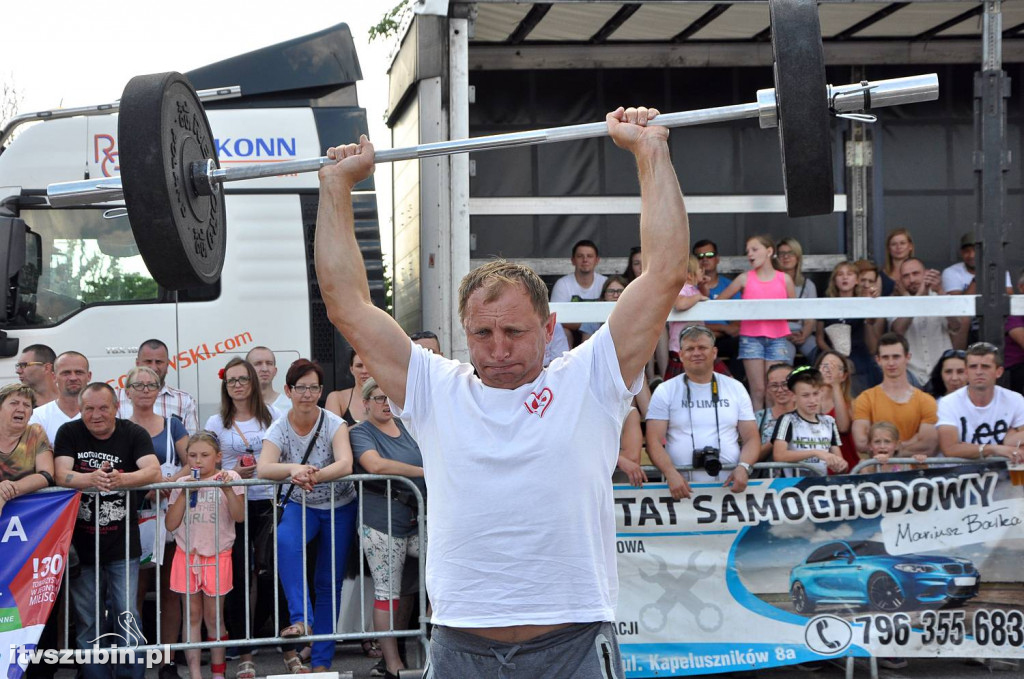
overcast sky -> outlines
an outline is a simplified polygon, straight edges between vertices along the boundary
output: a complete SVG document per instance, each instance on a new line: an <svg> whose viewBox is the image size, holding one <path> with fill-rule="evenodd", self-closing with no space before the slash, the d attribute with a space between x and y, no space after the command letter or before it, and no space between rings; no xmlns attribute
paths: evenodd
<svg viewBox="0 0 1024 679"><path fill-rule="evenodd" d="M20 113L109 102L118 99L125 84L133 75L174 70L183 72L236 55L307 34L343 22L348 24L354 37L364 79L357 85L360 105L367 110L371 138L382 148L390 147L390 138L383 120L388 91L386 71L393 40L368 42L368 28L376 23L398 0L334 1L290 0L278 4L215 0L203 3L148 3L114 0L98 3L64 0L33 3L6 1L3 12L4 36L0 43L0 83L12 84L21 95ZM378 202L382 227L390 232L390 183L387 171L377 172ZM390 238L383 238L390 250Z"/></svg>

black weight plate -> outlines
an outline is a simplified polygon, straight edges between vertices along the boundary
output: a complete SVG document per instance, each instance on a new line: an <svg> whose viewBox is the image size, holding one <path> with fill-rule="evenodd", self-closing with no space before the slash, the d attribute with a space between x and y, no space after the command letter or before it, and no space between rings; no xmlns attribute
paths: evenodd
<svg viewBox="0 0 1024 679"><path fill-rule="evenodd" d="M192 189L191 166L193 161L217 160L213 135L203 107L189 81L181 73L170 72L133 77L122 93L118 125L120 173L128 216L140 252L152 276L162 287L177 290L213 283L219 278L225 258L226 228L223 191L217 190L210 196L200 196Z"/></svg>
<svg viewBox="0 0 1024 679"><path fill-rule="evenodd" d="M834 204L834 184L832 162L832 146L824 58L817 6L814 0L770 0L769 4L774 60L775 90L778 113L778 124L788 216L797 217L832 213Z"/></svg>

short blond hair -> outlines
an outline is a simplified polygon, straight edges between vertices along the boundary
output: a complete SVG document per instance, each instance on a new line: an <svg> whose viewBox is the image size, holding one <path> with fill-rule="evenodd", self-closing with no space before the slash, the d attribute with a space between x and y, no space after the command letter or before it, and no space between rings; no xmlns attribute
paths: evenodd
<svg viewBox="0 0 1024 679"><path fill-rule="evenodd" d="M495 301L508 287L521 286L529 296L533 307L542 321L546 321L550 315L547 286L533 270L528 267L501 259L496 259L477 268L465 276L460 284L458 309L460 320L465 325L467 304L470 296L480 289L485 290L484 302L489 303Z"/></svg>

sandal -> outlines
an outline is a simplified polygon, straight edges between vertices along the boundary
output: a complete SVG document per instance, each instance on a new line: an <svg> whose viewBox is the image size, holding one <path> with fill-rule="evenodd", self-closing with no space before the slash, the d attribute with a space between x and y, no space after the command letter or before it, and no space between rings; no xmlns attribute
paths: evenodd
<svg viewBox="0 0 1024 679"><path fill-rule="evenodd" d="M236 679L256 679L256 669L255 664L251 661L240 661L236 669Z"/></svg>
<svg viewBox="0 0 1024 679"><path fill-rule="evenodd" d="M299 657L304 664L308 664L310 662L312 653L311 649L311 645L307 644L299 651Z"/></svg>
<svg viewBox="0 0 1024 679"><path fill-rule="evenodd" d="M280 635L283 638L292 638L312 635L312 631L308 625L303 622L297 622L281 630Z"/></svg>
<svg viewBox="0 0 1024 679"><path fill-rule="evenodd" d="M292 655L285 655L283 659L287 670L292 674L306 674L311 673L311 669L307 666L303 665L299 657L291 651Z"/></svg>
<svg viewBox="0 0 1024 679"><path fill-rule="evenodd" d="M365 656L371 658L382 658L383 654L376 639L367 639L362 641L362 648Z"/></svg>

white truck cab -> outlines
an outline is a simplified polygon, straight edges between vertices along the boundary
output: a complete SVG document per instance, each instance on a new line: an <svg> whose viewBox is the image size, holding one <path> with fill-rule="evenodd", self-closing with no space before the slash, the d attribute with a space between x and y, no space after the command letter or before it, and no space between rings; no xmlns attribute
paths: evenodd
<svg viewBox="0 0 1024 679"><path fill-rule="evenodd" d="M25 346L42 343L57 351L76 350L88 356L94 380L122 386L141 342L156 337L170 347L169 384L195 395L200 409L200 423L219 409L220 383L216 373L231 358L261 344L275 351L279 372L275 386L280 392L289 363L300 357L313 358L325 367L327 390L348 386L347 345L327 319L313 273L312 246L318 197L317 175L309 173L225 184L227 227L226 259L220 280L212 285L176 292L160 288L143 264L123 203L65 208L51 208L45 197L49 183L119 175L117 113L97 106L87 114L68 117L40 115L19 116L1 137L18 132L0 154L0 262L7 266L0 279L9 281L5 305L0 315L0 384L17 380L14 364ZM365 111L356 102L355 83L361 76L348 26L342 24L321 32L221 62L187 74L197 89L240 85L241 96L206 104L221 164L268 163L321 156L329 146L367 132ZM371 178L355 197L358 236L376 304L385 302L375 195ZM313 68L294 57L299 50L321 48L326 43L333 45L336 67Z"/></svg>

